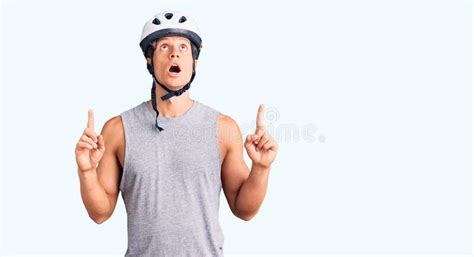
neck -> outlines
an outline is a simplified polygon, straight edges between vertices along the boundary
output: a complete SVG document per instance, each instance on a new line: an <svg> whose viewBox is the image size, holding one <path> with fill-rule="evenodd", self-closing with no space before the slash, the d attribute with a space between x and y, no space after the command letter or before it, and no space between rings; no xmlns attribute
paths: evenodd
<svg viewBox="0 0 474 257"><path fill-rule="evenodd" d="M174 96L164 101L160 98L169 92L164 89L158 85L156 85L155 90L156 95L157 107L160 116L168 118L173 118L181 115L185 113L194 104L194 100L190 98L189 90L185 91L184 93L179 96ZM150 100L146 103L153 109L152 101Z"/></svg>

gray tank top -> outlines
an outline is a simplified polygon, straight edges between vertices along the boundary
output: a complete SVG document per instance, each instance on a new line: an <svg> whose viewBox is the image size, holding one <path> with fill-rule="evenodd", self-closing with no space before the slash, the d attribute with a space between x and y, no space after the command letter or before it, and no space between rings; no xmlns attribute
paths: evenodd
<svg viewBox="0 0 474 257"><path fill-rule="evenodd" d="M142 257L151 256L156 257L169 256L176 257L187 256L192 257L223 256L224 235L219 222L219 203L222 186L220 174L221 166L218 133L218 111L194 99L193 106L180 116L173 118L158 116L158 123L164 130L160 132L154 127L156 114L146 101L121 113L125 136L125 152L123 172L119 187L125 204L127 215L128 247L125 254L126 257L138 256Z"/></svg>

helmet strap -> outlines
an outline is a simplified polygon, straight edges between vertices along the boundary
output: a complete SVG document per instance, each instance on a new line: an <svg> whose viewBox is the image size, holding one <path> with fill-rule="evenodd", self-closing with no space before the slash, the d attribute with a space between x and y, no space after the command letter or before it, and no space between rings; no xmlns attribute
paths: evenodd
<svg viewBox="0 0 474 257"><path fill-rule="evenodd" d="M195 75L195 61L193 57L193 70L191 78L189 82L184 86L178 90L172 90L167 87L158 81L158 80L155 76L154 72L153 57L153 53L152 51L151 60L151 64L147 64L148 71L150 72L152 76L154 81L153 82L151 91L152 105L156 113L155 123L155 127L160 131L164 129L158 125L158 120L159 112L157 108L156 94L155 90L156 88L156 84L160 85L161 87L165 89L168 93L160 97L164 101L174 96L178 96L180 95L189 89L191 85L191 83L194 79Z"/></svg>

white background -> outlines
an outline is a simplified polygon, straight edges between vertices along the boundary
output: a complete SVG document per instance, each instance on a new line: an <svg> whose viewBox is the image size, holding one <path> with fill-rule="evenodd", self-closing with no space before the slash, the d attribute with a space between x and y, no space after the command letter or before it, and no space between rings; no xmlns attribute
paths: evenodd
<svg viewBox="0 0 474 257"><path fill-rule="evenodd" d="M2 3L2 185L2 254L106 254L123 256L126 249L126 215L121 195L113 217L99 226L89 218L81 200L73 148L86 125L88 108L94 109L97 133L108 119L150 97L151 80L138 44L142 26L155 13L168 9L188 12L198 21L204 43L191 92L192 97L234 118L241 125L243 134L252 133L258 104L263 102L271 114L266 116L267 124L280 129L280 150L271 171L267 195L258 215L248 223L232 215L222 193L220 219L225 235L225 254L470 254L472 249L472 134L472 11L470 2L245 2L92 2L9 2ZM308 139L300 133L308 126L317 128ZM284 134L297 131L301 134L291 137Z"/></svg>

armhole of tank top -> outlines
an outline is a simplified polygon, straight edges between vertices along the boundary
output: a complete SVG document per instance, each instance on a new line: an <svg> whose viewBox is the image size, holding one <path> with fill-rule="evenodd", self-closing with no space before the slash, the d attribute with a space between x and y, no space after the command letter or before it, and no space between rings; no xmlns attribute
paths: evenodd
<svg viewBox="0 0 474 257"><path fill-rule="evenodd" d="M222 187L221 172L221 166L222 168L221 159L221 149L219 131L219 126L220 116L220 112L216 110L216 119L215 123L216 129L215 127L216 134L215 132L216 137L217 151L217 159L216 163L218 164L217 171L218 180L221 186L219 187Z"/></svg>
<svg viewBox="0 0 474 257"><path fill-rule="evenodd" d="M122 128L123 126L124 134L124 162L122 170L122 174L121 176L119 188L122 193L124 189L124 182L126 173L128 169L128 155L129 157L128 150L127 141L128 137L127 136L128 130L126 127L126 121L124 121L125 116L123 112L120 116L121 116Z"/></svg>

